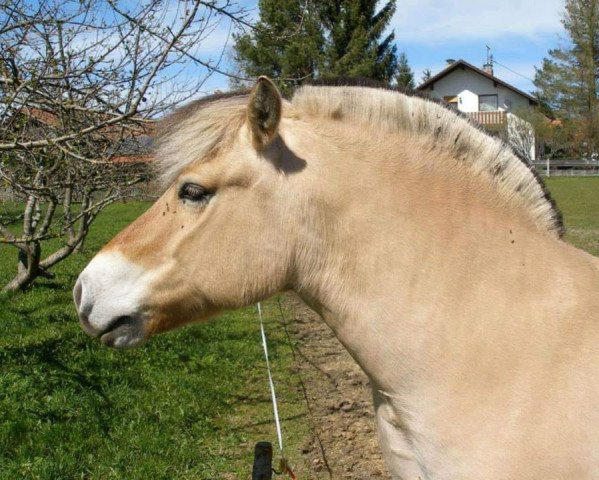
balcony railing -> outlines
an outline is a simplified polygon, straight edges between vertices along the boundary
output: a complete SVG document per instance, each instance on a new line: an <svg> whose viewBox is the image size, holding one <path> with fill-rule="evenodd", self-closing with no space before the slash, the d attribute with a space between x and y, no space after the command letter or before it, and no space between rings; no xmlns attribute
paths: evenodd
<svg viewBox="0 0 599 480"><path fill-rule="evenodd" d="M502 111L487 111L483 112L471 112L467 114L472 120L481 125L486 126L500 126L506 124L507 120L506 112Z"/></svg>

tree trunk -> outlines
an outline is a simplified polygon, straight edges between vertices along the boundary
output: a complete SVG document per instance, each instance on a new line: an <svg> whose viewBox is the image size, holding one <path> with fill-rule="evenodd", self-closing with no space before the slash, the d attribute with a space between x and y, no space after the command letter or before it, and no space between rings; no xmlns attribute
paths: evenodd
<svg viewBox="0 0 599 480"><path fill-rule="evenodd" d="M84 247L86 236L85 237L81 239L81 240L74 249L73 251L76 253L81 253L84 251Z"/></svg>
<svg viewBox="0 0 599 480"><path fill-rule="evenodd" d="M18 251L18 256L17 275L23 275L27 272L28 268L28 257L25 251L21 250Z"/></svg>
<svg viewBox="0 0 599 480"><path fill-rule="evenodd" d="M41 253L41 245L37 242L32 242L27 245L26 250L19 250L18 257L18 261L17 274L7 285L3 287L2 292L10 291L23 290L35 280L39 276L47 276L51 274L40 267Z"/></svg>
<svg viewBox="0 0 599 480"><path fill-rule="evenodd" d="M31 274L27 271L25 271L16 275L7 285L3 287L2 292L7 292L12 291L23 290L32 283L36 276Z"/></svg>

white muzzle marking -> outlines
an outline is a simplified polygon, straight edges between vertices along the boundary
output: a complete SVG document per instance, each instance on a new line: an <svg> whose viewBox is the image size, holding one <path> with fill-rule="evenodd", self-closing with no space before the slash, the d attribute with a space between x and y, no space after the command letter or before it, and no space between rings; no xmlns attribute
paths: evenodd
<svg viewBox="0 0 599 480"><path fill-rule="evenodd" d="M143 301L147 294L149 284L153 276L151 272L129 261L121 254L114 252L97 254L80 275L73 290L73 295L83 330L91 336L100 337L104 344L118 348L138 346L146 340L144 325L144 306Z"/></svg>

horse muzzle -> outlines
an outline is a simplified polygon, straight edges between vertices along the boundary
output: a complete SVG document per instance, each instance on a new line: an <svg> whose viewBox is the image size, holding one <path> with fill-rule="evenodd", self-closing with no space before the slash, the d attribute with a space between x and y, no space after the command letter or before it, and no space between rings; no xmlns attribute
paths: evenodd
<svg viewBox="0 0 599 480"><path fill-rule="evenodd" d="M88 265L80 275L73 290L73 296L81 327L88 335L98 338L107 346L118 348L134 347L142 344L148 336L144 311L144 299L147 295L152 274L145 269L129 261L122 255L116 252L99 253Z"/></svg>

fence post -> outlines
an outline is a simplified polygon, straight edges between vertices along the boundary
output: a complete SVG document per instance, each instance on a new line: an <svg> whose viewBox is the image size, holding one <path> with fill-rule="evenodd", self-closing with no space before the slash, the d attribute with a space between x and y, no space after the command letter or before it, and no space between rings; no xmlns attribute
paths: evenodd
<svg viewBox="0 0 599 480"><path fill-rule="evenodd" d="M269 442L259 442L255 445L254 460L252 474L252 480L272 480L272 455L273 457L272 444Z"/></svg>

